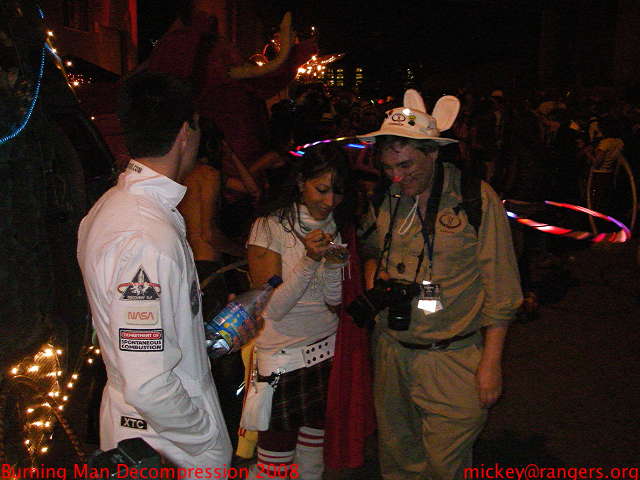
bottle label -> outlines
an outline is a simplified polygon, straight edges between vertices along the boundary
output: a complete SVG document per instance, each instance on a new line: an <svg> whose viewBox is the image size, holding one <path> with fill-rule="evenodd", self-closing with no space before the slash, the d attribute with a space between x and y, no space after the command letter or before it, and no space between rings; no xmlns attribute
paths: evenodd
<svg viewBox="0 0 640 480"><path fill-rule="evenodd" d="M212 321L207 324L206 329L207 335L208 337L217 334L223 337L230 345L233 343L233 339L238 336L238 330L250 316L243 306L235 302L232 302L225 307Z"/></svg>

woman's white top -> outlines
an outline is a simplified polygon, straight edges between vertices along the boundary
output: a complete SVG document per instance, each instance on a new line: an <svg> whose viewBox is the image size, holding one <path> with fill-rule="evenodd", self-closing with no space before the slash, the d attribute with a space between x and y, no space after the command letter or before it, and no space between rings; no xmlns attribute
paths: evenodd
<svg viewBox="0 0 640 480"><path fill-rule="evenodd" d="M259 350L276 350L307 345L335 333L337 329L337 315L329 310L327 305L337 305L341 303L342 291L342 268L329 268L323 261L318 262L308 257L303 243L293 232L289 232L279 221L277 216L260 217L254 222L247 244L263 247L280 255L282 263L282 275L283 283L275 291L263 313L265 325L263 330L256 339L256 345ZM296 220L295 230L303 237L312 230L318 228L335 235L336 227L332 216L323 221L317 221L311 218L305 206L300 205L300 219ZM335 241L340 241L339 236Z"/></svg>

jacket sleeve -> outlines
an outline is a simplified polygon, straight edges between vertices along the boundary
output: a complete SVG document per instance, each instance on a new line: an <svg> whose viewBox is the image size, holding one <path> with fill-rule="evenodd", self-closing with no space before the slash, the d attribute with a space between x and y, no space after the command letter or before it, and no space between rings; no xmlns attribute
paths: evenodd
<svg viewBox="0 0 640 480"><path fill-rule="evenodd" d="M504 209L497 195L488 184L482 182L483 213L478 235L478 260L485 296L481 314L481 326L506 326L513 318L522 301L522 295L518 270L509 223Z"/></svg>
<svg viewBox="0 0 640 480"><path fill-rule="evenodd" d="M175 261L139 237L130 241L114 256L112 270L114 274L109 316L110 341L114 343L115 364L119 373L125 402L134 407L141 416L159 434L191 455L197 455L216 445L224 426L216 424L208 413L196 403L203 400L195 393L189 393L176 373L176 368L185 369L184 361L180 366L184 348L192 347L202 337L194 329L203 327L193 318L190 297L190 286L186 284L185 272ZM186 371L181 378L195 373Z"/></svg>
<svg viewBox="0 0 640 480"><path fill-rule="evenodd" d="M323 291L324 301L331 306L336 306L342 303L342 283L343 269L342 267L330 268L325 267L323 274Z"/></svg>
<svg viewBox="0 0 640 480"><path fill-rule="evenodd" d="M321 263L314 260L304 254L295 265L292 272L283 278L284 282L275 290L263 313L265 318L275 321L280 321L298 302L305 292L316 273ZM279 254L281 258L285 255L291 255L294 251L285 243L284 238L290 233L284 233L280 224L272 217L262 217L254 222L247 244L259 246Z"/></svg>
<svg viewBox="0 0 640 480"><path fill-rule="evenodd" d="M275 290L264 311L264 317L274 321L280 321L296 305L307 289L311 281L315 276L320 263L306 256L301 257L288 278Z"/></svg>
<svg viewBox="0 0 640 480"><path fill-rule="evenodd" d="M342 293L343 271L347 270L348 266L345 268L341 266L333 265L329 265L325 262L323 271L322 272L322 276L323 294L325 303L331 306L336 306L342 303ZM336 243L342 243L342 239L339 233L336 239Z"/></svg>

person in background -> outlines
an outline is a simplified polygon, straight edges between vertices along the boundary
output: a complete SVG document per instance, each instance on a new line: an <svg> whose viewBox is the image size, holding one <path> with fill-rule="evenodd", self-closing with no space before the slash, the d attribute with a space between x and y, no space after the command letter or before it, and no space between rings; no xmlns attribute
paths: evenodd
<svg viewBox="0 0 640 480"><path fill-rule="evenodd" d="M188 188L179 208L186 222L187 238L193 252L202 292L202 307L203 317L206 322L217 315L227 302L229 293L240 294L247 288L247 282L236 269L221 274L211 275L232 260L246 257L246 251L243 245L228 238L218 227L222 184L220 166L220 159L223 153L222 136L210 120L200 119L202 134L198 155L198 161L194 169L185 179L184 183ZM212 363L212 372L230 438L234 447L237 440L236 434L240 418L242 403L236 392L243 380L243 366L240 352L231 352Z"/></svg>
<svg viewBox="0 0 640 480"><path fill-rule="evenodd" d="M616 119L609 117L605 117L600 122L599 126L602 136L594 141L594 147L585 149L586 156L591 166L590 176L592 176L591 185L591 191L587 193L591 196L591 208L599 212L607 213L611 208L613 204L610 195L613 185L615 171L624 148L624 142L621 138L621 127Z"/></svg>
<svg viewBox="0 0 640 480"><path fill-rule="evenodd" d="M246 252L242 245L234 242L225 236L218 226L218 217L222 184L220 168L220 160L222 153L221 136L210 120L201 119L202 138L198 153L198 161L194 169L184 180L188 190L179 206L180 211L185 219L187 230L187 237L193 252L200 281L204 281L209 275L222 266L224 253L233 257L244 257Z"/></svg>

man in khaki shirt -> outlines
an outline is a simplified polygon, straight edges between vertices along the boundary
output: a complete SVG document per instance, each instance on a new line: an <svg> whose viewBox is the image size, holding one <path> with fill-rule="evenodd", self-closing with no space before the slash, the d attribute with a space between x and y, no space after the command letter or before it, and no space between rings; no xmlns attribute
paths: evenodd
<svg viewBox="0 0 640 480"><path fill-rule="evenodd" d="M394 298L389 308L382 310L376 320L375 377L375 400L379 429L381 471L384 480L431 479L463 479L465 468L471 467L471 449L486 420L487 409L497 401L502 391L501 357L508 325L522 300L518 273L508 221L498 197L488 184L481 182L482 219L476 230L462 204L461 172L452 165L438 161L439 146L456 141L440 137L440 131L449 129L457 114L460 105L455 97L443 97L435 106L433 116L428 115L418 92L409 89L405 95L404 107L391 110L379 130L363 136L363 141L375 141L384 171L394 181L375 219L376 229L366 240L364 251L367 288L373 288L375 278L419 284L418 295L409 294L406 303Z"/></svg>

